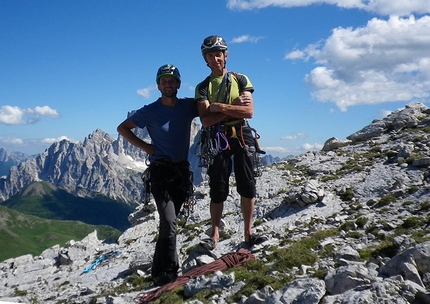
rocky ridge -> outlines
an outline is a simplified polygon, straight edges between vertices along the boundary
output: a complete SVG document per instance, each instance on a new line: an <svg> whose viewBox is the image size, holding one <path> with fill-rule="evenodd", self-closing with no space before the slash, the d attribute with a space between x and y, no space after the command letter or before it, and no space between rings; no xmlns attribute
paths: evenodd
<svg viewBox="0 0 430 304"><path fill-rule="evenodd" d="M258 178L258 194L255 212L255 231L270 236L268 241L251 249L256 259L268 267L264 275L276 282L288 278L284 285L273 289L274 283L259 287L251 293L243 294L243 287L252 283L235 279L234 272L227 274L219 272L212 276L198 278L187 283L184 289L187 303L307 303L429 303L430 275L430 236L428 232L430 204L429 164L430 110L422 104L413 104L372 123L344 140L334 138L328 139L321 152L310 152L263 168L262 176ZM0 262L0 300L27 303L132 303L142 291L127 283L127 279L133 276L146 277L150 268L158 219L156 212L149 212L141 206L130 217L136 225L125 231L115 243L98 240L96 231L80 241L71 241L63 247L57 246L47 249L39 256L26 255ZM183 272L212 261L243 246L242 226L239 197L233 187L225 204L223 238L211 254L201 251L197 242L208 234L209 205L208 186L204 181L196 189L196 205L184 228L179 230L178 239ZM279 267L280 254L309 239L314 239L318 241L307 250L314 259L291 266ZM115 256L86 273L88 266L104 253L115 252ZM217 291L205 300L195 298L203 291L210 289Z"/></svg>

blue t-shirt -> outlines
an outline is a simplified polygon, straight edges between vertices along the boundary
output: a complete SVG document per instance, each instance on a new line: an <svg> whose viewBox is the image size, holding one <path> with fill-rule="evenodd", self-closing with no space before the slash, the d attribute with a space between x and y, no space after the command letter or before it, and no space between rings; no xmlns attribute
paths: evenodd
<svg viewBox="0 0 430 304"><path fill-rule="evenodd" d="M170 107L163 105L160 98L158 100L137 110L130 118L138 127L143 128L147 127L148 133L155 148L155 154L149 157L150 161L164 158L168 158L173 162L187 161L190 142L191 121L198 116L197 102L192 98L178 98L174 107Z"/></svg>

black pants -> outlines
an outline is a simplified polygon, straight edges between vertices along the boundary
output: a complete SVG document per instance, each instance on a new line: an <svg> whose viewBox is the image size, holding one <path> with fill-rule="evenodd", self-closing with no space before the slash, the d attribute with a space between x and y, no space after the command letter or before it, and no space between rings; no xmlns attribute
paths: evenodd
<svg viewBox="0 0 430 304"><path fill-rule="evenodd" d="M150 165L150 172L151 192L155 200L160 219L159 228L159 234L153 259L152 272L152 277L155 277L163 272L178 272L179 266L178 255L176 245L176 219L184 203L188 198L190 194L190 174L188 162L174 163L167 161L165 162L155 162Z"/></svg>

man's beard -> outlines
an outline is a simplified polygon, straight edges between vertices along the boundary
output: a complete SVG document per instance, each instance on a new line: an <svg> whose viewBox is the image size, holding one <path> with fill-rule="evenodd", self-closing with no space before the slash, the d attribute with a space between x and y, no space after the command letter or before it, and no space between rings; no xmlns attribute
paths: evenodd
<svg viewBox="0 0 430 304"><path fill-rule="evenodd" d="M169 92L163 92L163 96L171 98L176 96L177 92L177 89L174 90Z"/></svg>

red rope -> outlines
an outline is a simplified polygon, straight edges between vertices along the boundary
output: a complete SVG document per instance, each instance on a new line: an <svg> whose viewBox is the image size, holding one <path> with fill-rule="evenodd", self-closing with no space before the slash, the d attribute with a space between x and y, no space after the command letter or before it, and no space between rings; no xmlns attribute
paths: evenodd
<svg viewBox="0 0 430 304"><path fill-rule="evenodd" d="M228 268L240 266L247 261L256 258L248 250L241 248L237 252L229 253L220 258L220 259L205 265L192 269L184 274L178 277L175 281L165 285L155 290L146 293L144 292L138 295L137 298L138 304L144 304L149 302L159 297L163 292L172 290L178 287L185 285L189 281L199 276L215 272L216 271L222 271Z"/></svg>

